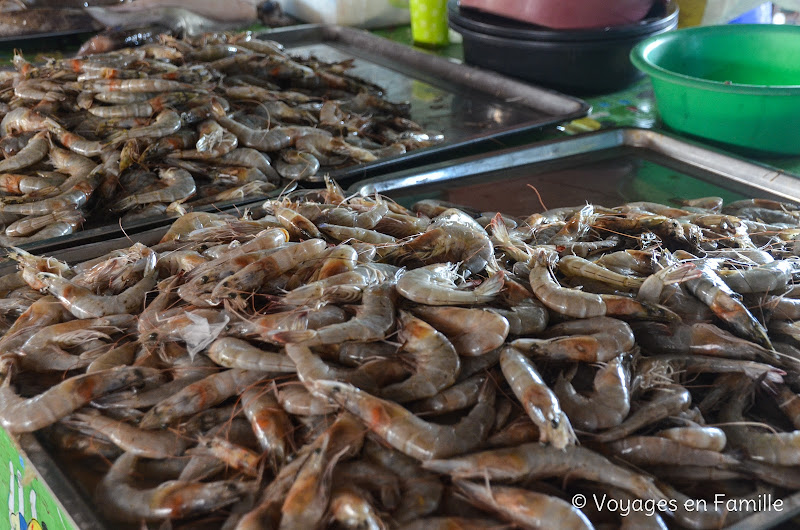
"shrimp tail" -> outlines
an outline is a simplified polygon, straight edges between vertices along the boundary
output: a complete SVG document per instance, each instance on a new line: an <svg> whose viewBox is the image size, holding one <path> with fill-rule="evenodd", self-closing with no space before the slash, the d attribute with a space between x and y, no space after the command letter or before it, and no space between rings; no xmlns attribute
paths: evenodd
<svg viewBox="0 0 800 530"><path fill-rule="evenodd" d="M489 297L497 295L502 289L504 285L504 272L500 271L492 276L475 289L474 292L479 295Z"/></svg>
<svg viewBox="0 0 800 530"><path fill-rule="evenodd" d="M313 339L316 333L314 330L288 330L276 332L270 335L270 338L275 341L282 344L291 343L302 343Z"/></svg>

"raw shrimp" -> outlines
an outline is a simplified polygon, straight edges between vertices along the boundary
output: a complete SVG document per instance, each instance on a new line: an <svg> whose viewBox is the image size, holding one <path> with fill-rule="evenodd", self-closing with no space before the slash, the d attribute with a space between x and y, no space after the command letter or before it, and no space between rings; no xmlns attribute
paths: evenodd
<svg viewBox="0 0 800 530"><path fill-rule="evenodd" d="M244 391L241 396L242 408L253 429L261 449L266 455L267 461L274 472L276 472L285 465L290 455L289 451L293 427L290 419L270 392L253 388Z"/></svg>
<svg viewBox="0 0 800 530"><path fill-rule="evenodd" d="M197 382L193 383L160 402L147 412L140 422L140 428L151 429L165 426L179 419L212 407L220 403L229 397L240 393L250 386L268 377L268 373L235 369L230 369L209 376Z"/></svg>
<svg viewBox="0 0 800 530"><path fill-rule="evenodd" d="M554 279L551 269L543 260L538 259L530 270L529 281L535 295L548 308L558 313L575 318L586 318L604 316L621 316L653 320L677 320L677 315L662 306L642 303L630 298L622 296L597 294L563 287Z"/></svg>
<svg viewBox="0 0 800 530"><path fill-rule="evenodd" d="M54 423L97 398L120 389L144 383L146 379L156 376L159 372L155 369L140 367L121 367L115 369L74 376L50 388L41 394L27 399L22 398L15 394L8 375L0 387L0 424L10 433L32 432Z"/></svg>
<svg viewBox="0 0 800 530"><path fill-rule="evenodd" d="M371 503L369 495L352 486L342 484L338 485L334 482L333 490L331 494L328 512L330 519L347 528L361 528L365 530L384 530L388 528L375 507Z"/></svg>
<svg viewBox="0 0 800 530"><path fill-rule="evenodd" d="M207 356L220 366L249 370L288 373L293 373L297 371L294 361L287 354L269 352L261 349L243 340L231 337L224 337L216 339L208 348Z"/></svg>
<svg viewBox="0 0 800 530"><path fill-rule="evenodd" d="M48 131L40 131L34 135L22 149L14 155L1 161L0 162L0 173L8 173L31 166L41 160L48 154L49 148Z"/></svg>
<svg viewBox="0 0 800 530"><path fill-rule="evenodd" d="M195 180L189 172L182 169L174 168L162 169L159 174L160 182L167 185L153 191L143 191L125 197L113 205L112 209L116 211L123 211L128 210L137 205L142 205L157 202L172 202L186 199L192 196L196 191L196 187Z"/></svg>
<svg viewBox="0 0 800 530"><path fill-rule="evenodd" d="M446 263L430 265L410 270L404 273L397 282L397 291L406 298L418 303L430 305L476 304L493 301L503 287L504 279L504 272L499 272L493 275L472 291L461 289L456 285L455 280L459 278L457 271L457 264Z"/></svg>
<svg viewBox="0 0 800 530"><path fill-rule="evenodd" d="M602 456L581 446L569 445L562 449L535 443L529 443L510 448L490 450L447 459L430 460L422 464L424 468L441 473L446 473L457 479L467 479L471 478L495 480L518 481L525 479L540 479L554 477L569 476L571 480L580 479L615 486L637 497L657 501L664 501L668 498L654 483L652 478L613 464Z"/></svg>
<svg viewBox="0 0 800 530"><path fill-rule="evenodd" d="M686 281L685 285L694 295L710 307L714 314L728 324L734 332L746 339L751 340L767 348L772 349L772 347L765 328L740 301L735 298L732 291L722 279L717 275L712 266L715 262L703 259L697 266L701 273L700 277Z"/></svg>
<svg viewBox="0 0 800 530"><path fill-rule="evenodd" d="M502 349L500 356L500 365L506 380L528 414L540 431L540 442L549 443L560 450L577 442L577 438L574 433L568 417L561 409L557 398L544 382L533 364L518 350L511 346L507 346Z"/></svg>
<svg viewBox="0 0 800 530"><path fill-rule="evenodd" d="M578 276L601 282L619 289L624 289L635 290L641 287L646 278L638 278L627 275L619 274L578 256L571 256L567 255L560 258L557 264L559 270L566 275L571 276Z"/></svg>
<svg viewBox="0 0 800 530"><path fill-rule="evenodd" d="M470 451L480 445L494 422L494 389L490 383L486 385L478 402L468 414L454 425L439 425L426 422L398 404L375 397L348 384L332 381L318 380L310 383L315 393L333 400L347 410L359 417L374 432L389 445L414 458L421 460L445 457Z"/></svg>
<svg viewBox="0 0 800 530"><path fill-rule="evenodd" d="M622 423L594 436L594 439L600 442L609 442L623 438L641 428L678 413L689 408L691 401L691 395L687 390L679 386L661 387L655 389L651 399L634 411Z"/></svg>
<svg viewBox="0 0 800 530"><path fill-rule="evenodd" d="M28 236L42 229L55 223L65 223L72 226L80 226L85 220L82 212L78 210L61 210L46 215L32 218L28 217L19 220L12 223L7 226L5 232L8 237L21 237Z"/></svg>
<svg viewBox="0 0 800 530"><path fill-rule="evenodd" d="M740 461L735 457L715 451L692 447L670 439L654 436L629 436L629 437L606 444L606 448L620 458L636 466L665 465L679 466L688 465L714 467L736 466Z"/></svg>
<svg viewBox="0 0 800 530"><path fill-rule="evenodd" d="M45 272L38 273L37 278L53 296L57 298L76 318L97 318L109 315L128 313L133 313L143 304L146 293L156 285L155 274L156 253L151 253L148 258L148 262L143 278L137 283L118 295L112 296L94 295L91 290L79 286L60 276Z"/></svg>
<svg viewBox="0 0 800 530"><path fill-rule="evenodd" d="M381 340L388 336L395 324L395 285L389 281L365 288L362 300L362 305L358 307L356 316L346 322L330 325L314 330L283 331L272 334L271 338L280 343L297 342L309 346L328 344L335 344L350 340L367 341Z"/></svg>
<svg viewBox="0 0 800 530"><path fill-rule="evenodd" d="M418 317L426 321L447 336L459 355L470 356L482 355L501 346L509 334L509 322L501 315L488 310L478 309L441 306L418 306L410 310Z"/></svg>
<svg viewBox="0 0 800 530"><path fill-rule="evenodd" d="M77 428L95 431L105 436L125 451L141 457L161 459L181 455L189 444L189 440L182 437L169 430L151 431L140 429L133 425L106 417L90 409L86 412L78 412L73 414L66 420L66 424Z"/></svg>
<svg viewBox="0 0 800 530"><path fill-rule="evenodd" d="M554 392L558 398L562 408L577 429L589 431L595 431L612 427L621 424L630 411L630 371L624 355L619 355L610 361L597 372L594 378L593 391L590 395L586 396L577 393L571 383L561 374L553 387Z"/></svg>
<svg viewBox="0 0 800 530"><path fill-rule="evenodd" d="M456 487L472 501L493 511L501 517L525 528L550 528L590 530L594 528L587 518L580 510L569 503L556 497L543 494L524 489L506 486L492 486L460 480L455 482Z"/></svg>
<svg viewBox="0 0 800 530"><path fill-rule="evenodd" d="M446 413L466 408L472 406L477 402L480 391L486 381L487 375L478 373L443 390L437 394L428 398L417 401L414 405L414 410L419 413L423 413L430 412L438 414Z"/></svg>
<svg viewBox="0 0 800 530"><path fill-rule="evenodd" d="M133 128L115 133L108 137L107 142L111 144L120 143L135 138L161 138L177 132L181 126L180 116L174 111L170 110L165 110L158 115L152 125Z"/></svg>
<svg viewBox="0 0 800 530"><path fill-rule="evenodd" d="M277 277L306 260L312 259L321 253L325 248L325 242L319 239L312 239L290 246L286 246L268 254L247 265L231 275L221 280L213 289L211 293L211 299L217 303L223 299L233 299L239 296L247 296L266 282Z"/></svg>
<svg viewBox="0 0 800 530"><path fill-rule="evenodd" d="M596 317L564 322L550 327L547 331L547 335L556 335L551 339L517 339L511 343L515 348L533 355L558 360L570 360L588 362L606 362L632 349L635 344L633 332L628 324L620 320L607 317Z"/></svg>
<svg viewBox="0 0 800 530"><path fill-rule="evenodd" d="M98 485L95 494L98 505L103 513L113 520L133 522L183 518L202 515L234 503L247 492L253 488L252 484L235 480L230 480L204 483L184 481L167 481L152 489L137 489L129 484L138 457L132 453L125 453L117 459Z"/></svg>
<svg viewBox="0 0 800 530"><path fill-rule="evenodd" d="M397 339L403 343L402 350L410 356L415 370L413 375L401 382L383 388L381 392L382 397L399 403L403 403L419 399L432 397L453 384L458 376L460 369L460 362L457 352L447 338L430 325L406 312L400 311L398 318L400 328Z"/></svg>
<svg viewBox="0 0 800 530"><path fill-rule="evenodd" d="M697 425L686 427L675 427L662 430L655 433L655 436L666 438L690 447L706 450L720 452L725 448L727 440L724 431L716 427Z"/></svg>
<svg viewBox="0 0 800 530"><path fill-rule="evenodd" d="M484 270L488 261L493 253L493 245L485 230L468 216L459 210L455 209L449 209L438 216L434 222L427 227L424 233L410 240L398 249L401 261L413 258L420 261L424 264L429 264L447 261L460 263L469 274L477 274Z"/></svg>

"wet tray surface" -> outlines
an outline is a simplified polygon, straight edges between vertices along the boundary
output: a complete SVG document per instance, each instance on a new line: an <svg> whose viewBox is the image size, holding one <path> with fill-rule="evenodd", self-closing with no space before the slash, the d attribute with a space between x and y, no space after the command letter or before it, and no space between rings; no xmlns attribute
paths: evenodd
<svg viewBox="0 0 800 530"><path fill-rule="evenodd" d="M363 194L384 193L406 205L424 199L437 199L464 205L483 211L500 211L513 215L526 215L537 209L573 206L588 201L595 204L609 206L635 201L674 203L674 199L719 196L728 201L757 197L800 202L800 179L780 170L749 162L656 132L637 129L616 129L528 147L516 148L429 166L362 181L350 187L349 192Z"/></svg>

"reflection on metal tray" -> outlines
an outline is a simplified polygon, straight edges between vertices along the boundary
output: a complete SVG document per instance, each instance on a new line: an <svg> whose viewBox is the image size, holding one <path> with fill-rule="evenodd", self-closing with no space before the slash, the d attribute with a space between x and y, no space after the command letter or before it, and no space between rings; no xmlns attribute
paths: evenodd
<svg viewBox="0 0 800 530"><path fill-rule="evenodd" d="M334 171L330 175L341 181L354 176L364 178L441 157L443 152L493 138L536 128L585 115L590 107L581 100L458 63L448 59L424 53L357 29L324 25L305 25L271 31L260 36L282 43L292 55L313 56L326 61L341 61L354 58L354 67L347 72L381 86L387 99L394 103L410 102L410 118L426 129L444 133L445 143L369 163Z"/></svg>
<svg viewBox="0 0 800 530"><path fill-rule="evenodd" d="M739 199L759 197L800 202L800 179L780 170L750 162L658 132L639 129L616 129L525 147L426 166L356 183L347 191L360 194L384 193L404 204L434 198L468 206L483 211L500 211L513 215L525 215L548 208L577 205L586 202L612 207L627 202L644 200L669 204L679 198L694 198L704 196L720 196L727 202Z"/></svg>

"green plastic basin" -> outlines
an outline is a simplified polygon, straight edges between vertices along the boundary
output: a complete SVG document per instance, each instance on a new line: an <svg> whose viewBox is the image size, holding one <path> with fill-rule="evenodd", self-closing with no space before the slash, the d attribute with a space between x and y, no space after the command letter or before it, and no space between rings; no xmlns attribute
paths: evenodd
<svg viewBox="0 0 800 530"><path fill-rule="evenodd" d="M665 125L677 131L747 149L782 154L800 154L800 27L775 25L726 25L684 29L651 37L638 44L630 53L633 64L651 77L658 111Z"/></svg>

